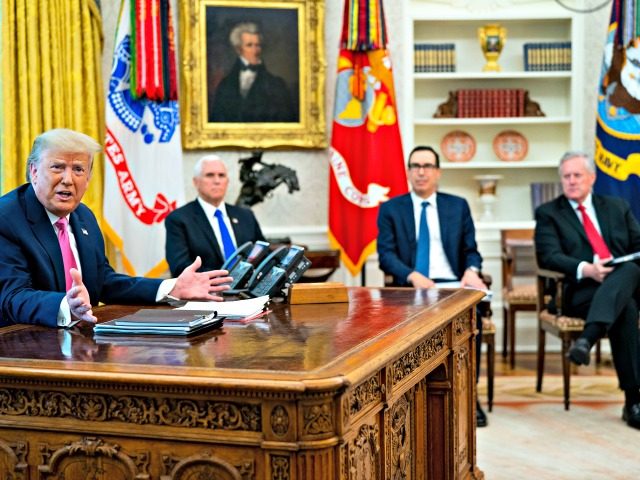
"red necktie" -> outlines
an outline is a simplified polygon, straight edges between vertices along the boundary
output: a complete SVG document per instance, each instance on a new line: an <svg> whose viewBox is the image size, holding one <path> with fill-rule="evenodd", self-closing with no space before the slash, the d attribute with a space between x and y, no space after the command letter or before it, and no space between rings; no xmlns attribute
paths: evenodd
<svg viewBox="0 0 640 480"><path fill-rule="evenodd" d="M600 260L606 259L611 257L611 254L603 238L595 227L586 211L585 206L581 204L577 207L581 214L585 232L594 252Z"/></svg>
<svg viewBox="0 0 640 480"><path fill-rule="evenodd" d="M71 288L72 282L72 278L70 274L70 268L78 268L71 247L67 229L68 221L65 216L56 221L54 224L57 228L58 232L58 239L62 255L64 268L66 288L67 292Z"/></svg>

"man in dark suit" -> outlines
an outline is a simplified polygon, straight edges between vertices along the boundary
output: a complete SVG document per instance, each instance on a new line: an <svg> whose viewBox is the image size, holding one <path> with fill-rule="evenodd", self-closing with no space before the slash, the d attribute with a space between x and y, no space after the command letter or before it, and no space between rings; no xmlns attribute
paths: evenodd
<svg viewBox="0 0 640 480"><path fill-rule="evenodd" d="M640 353L638 323L638 298L640 282L640 268L635 262L626 262L613 267L604 265L608 259L640 251L640 227L626 202L619 198L601 196L591 192L596 177L594 161L586 154L579 152L568 152L561 160L559 169L564 195L537 208L536 215L535 243L539 267L562 272L568 280L563 302L564 314L582 317L586 319L584 331L569 351L570 360L578 365L589 364L591 347L606 334L610 340L613 358L621 389L625 392L624 420L633 428L640 428Z"/></svg>
<svg viewBox="0 0 640 480"><path fill-rule="evenodd" d="M294 108L289 90L283 79L270 73L266 68L262 60L262 36L255 23L243 22L232 29L229 40L239 56L229 73L222 79L215 92L213 100L209 105L209 122L298 122L298 115Z"/></svg>
<svg viewBox="0 0 640 480"><path fill-rule="evenodd" d="M451 282L459 282L461 286L468 286L481 289L487 289L480 276L482 258L477 249L475 231L468 204L463 198L436 191L440 177L439 156L432 147L418 146L409 155L407 173L413 192L392 199L382 204L379 209L377 246L380 267L384 273L393 277L393 284L397 286L412 286L418 288L429 288ZM477 424L484 427L487 423L487 419L478 402L477 409ZM478 314L477 359L478 366L481 343L481 320Z"/></svg>
<svg viewBox="0 0 640 480"><path fill-rule="evenodd" d="M218 156L210 155L202 158L195 164L193 182L198 194L197 199L177 209L165 218L166 238L166 257L172 274L176 275L193 262L196 257L202 258L202 271L219 269L235 248L249 241L266 240L252 211L246 208L238 207L224 202L229 180L226 166ZM231 251L226 251L224 238L227 234L230 242L226 247Z"/></svg>
<svg viewBox="0 0 640 480"><path fill-rule="evenodd" d="M87 135L67 129L55 129L44 133L36 138L27 162L27 183L0 198L0 326L15 323L31 323L49 326L67 326L76 321L96 322L91 307L99 302L127 304L162 301L169 296L187 300L223 300L216 293L228 289L224 284L231 280L224 271L196 273L200 265L199 259L177 278L165 281L128 276L114 272L104 254L104 241L95 216L81 201L90 181L93 155L101 150L100 145Z"/></svg>

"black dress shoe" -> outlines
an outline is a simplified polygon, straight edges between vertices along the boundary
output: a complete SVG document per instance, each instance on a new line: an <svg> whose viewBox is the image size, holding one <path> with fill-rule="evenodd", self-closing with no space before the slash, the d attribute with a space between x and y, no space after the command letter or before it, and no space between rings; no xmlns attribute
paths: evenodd
<svg viewBox="0 0 640 480"><path fill-rule="evenodd" d="M570 360L574 363L578 365L589 365L590 361L590 352L591 346L587 340L583 338L578 338L568 352L568 356Z"/></svg>
<svg viewBox="0 0 640 480"><path fill-rule="evenodd" d="M481 407L479 402L477 402L476 407L476 426L479 427L485 427L488 425L488 421L487 417L485 413Z"/></svg>
<svg viewBox="0 0 640 480"><path fill-rule="evenodd" d="M637 429L640 429L640 403L636 403L627 408L626 404L623 409L622 419L630 426Z"/></svg>

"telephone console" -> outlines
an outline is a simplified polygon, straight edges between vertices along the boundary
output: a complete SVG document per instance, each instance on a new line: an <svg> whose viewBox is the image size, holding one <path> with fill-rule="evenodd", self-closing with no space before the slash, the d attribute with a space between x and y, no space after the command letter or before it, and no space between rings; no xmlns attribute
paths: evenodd
<svg viewBox="0 0 640 480"><path fill-rule="evenodd" d="M230 289L222 293L229 295L237 294L237 289L242 288L245 286L253 273L255 268L269 253L269 243L264 241L258 241L252 246L252 242L247 242L237 249L234 253L225 263L222 268L224 269L229 262L234 265L228 273L233 279L230 285ZM235 257L241 258L240 260L233 263ZM246 255L246 260L241 259Z"/></svg>
<svg viewBox="0 0 640 480"><path fill-rule="evenodd" d="M294 245L287 250L286 247L282 247L284 253L280 252L267 263L267 258L256 271L254 281L249 283L249 296L256 297L264 295L274 296L287 284L291 284L298 280L311 264L309 260L304 257L304 248Z"/></svg>

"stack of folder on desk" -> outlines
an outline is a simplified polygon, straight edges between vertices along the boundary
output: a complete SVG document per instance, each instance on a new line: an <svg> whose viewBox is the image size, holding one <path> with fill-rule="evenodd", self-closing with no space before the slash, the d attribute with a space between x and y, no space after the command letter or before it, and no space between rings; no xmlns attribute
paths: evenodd
<svg viewBox="0 0 640 480"><path fill-rule="evenodd" d="M221 327L224 320L224 316L218 316L216 311L196 312L187 312L178 310L142 309L134 313L121 318L98 324L94 328L95 336L106 335L121 335L125 334L136 335L162 335L185 336Z"/></svg>

